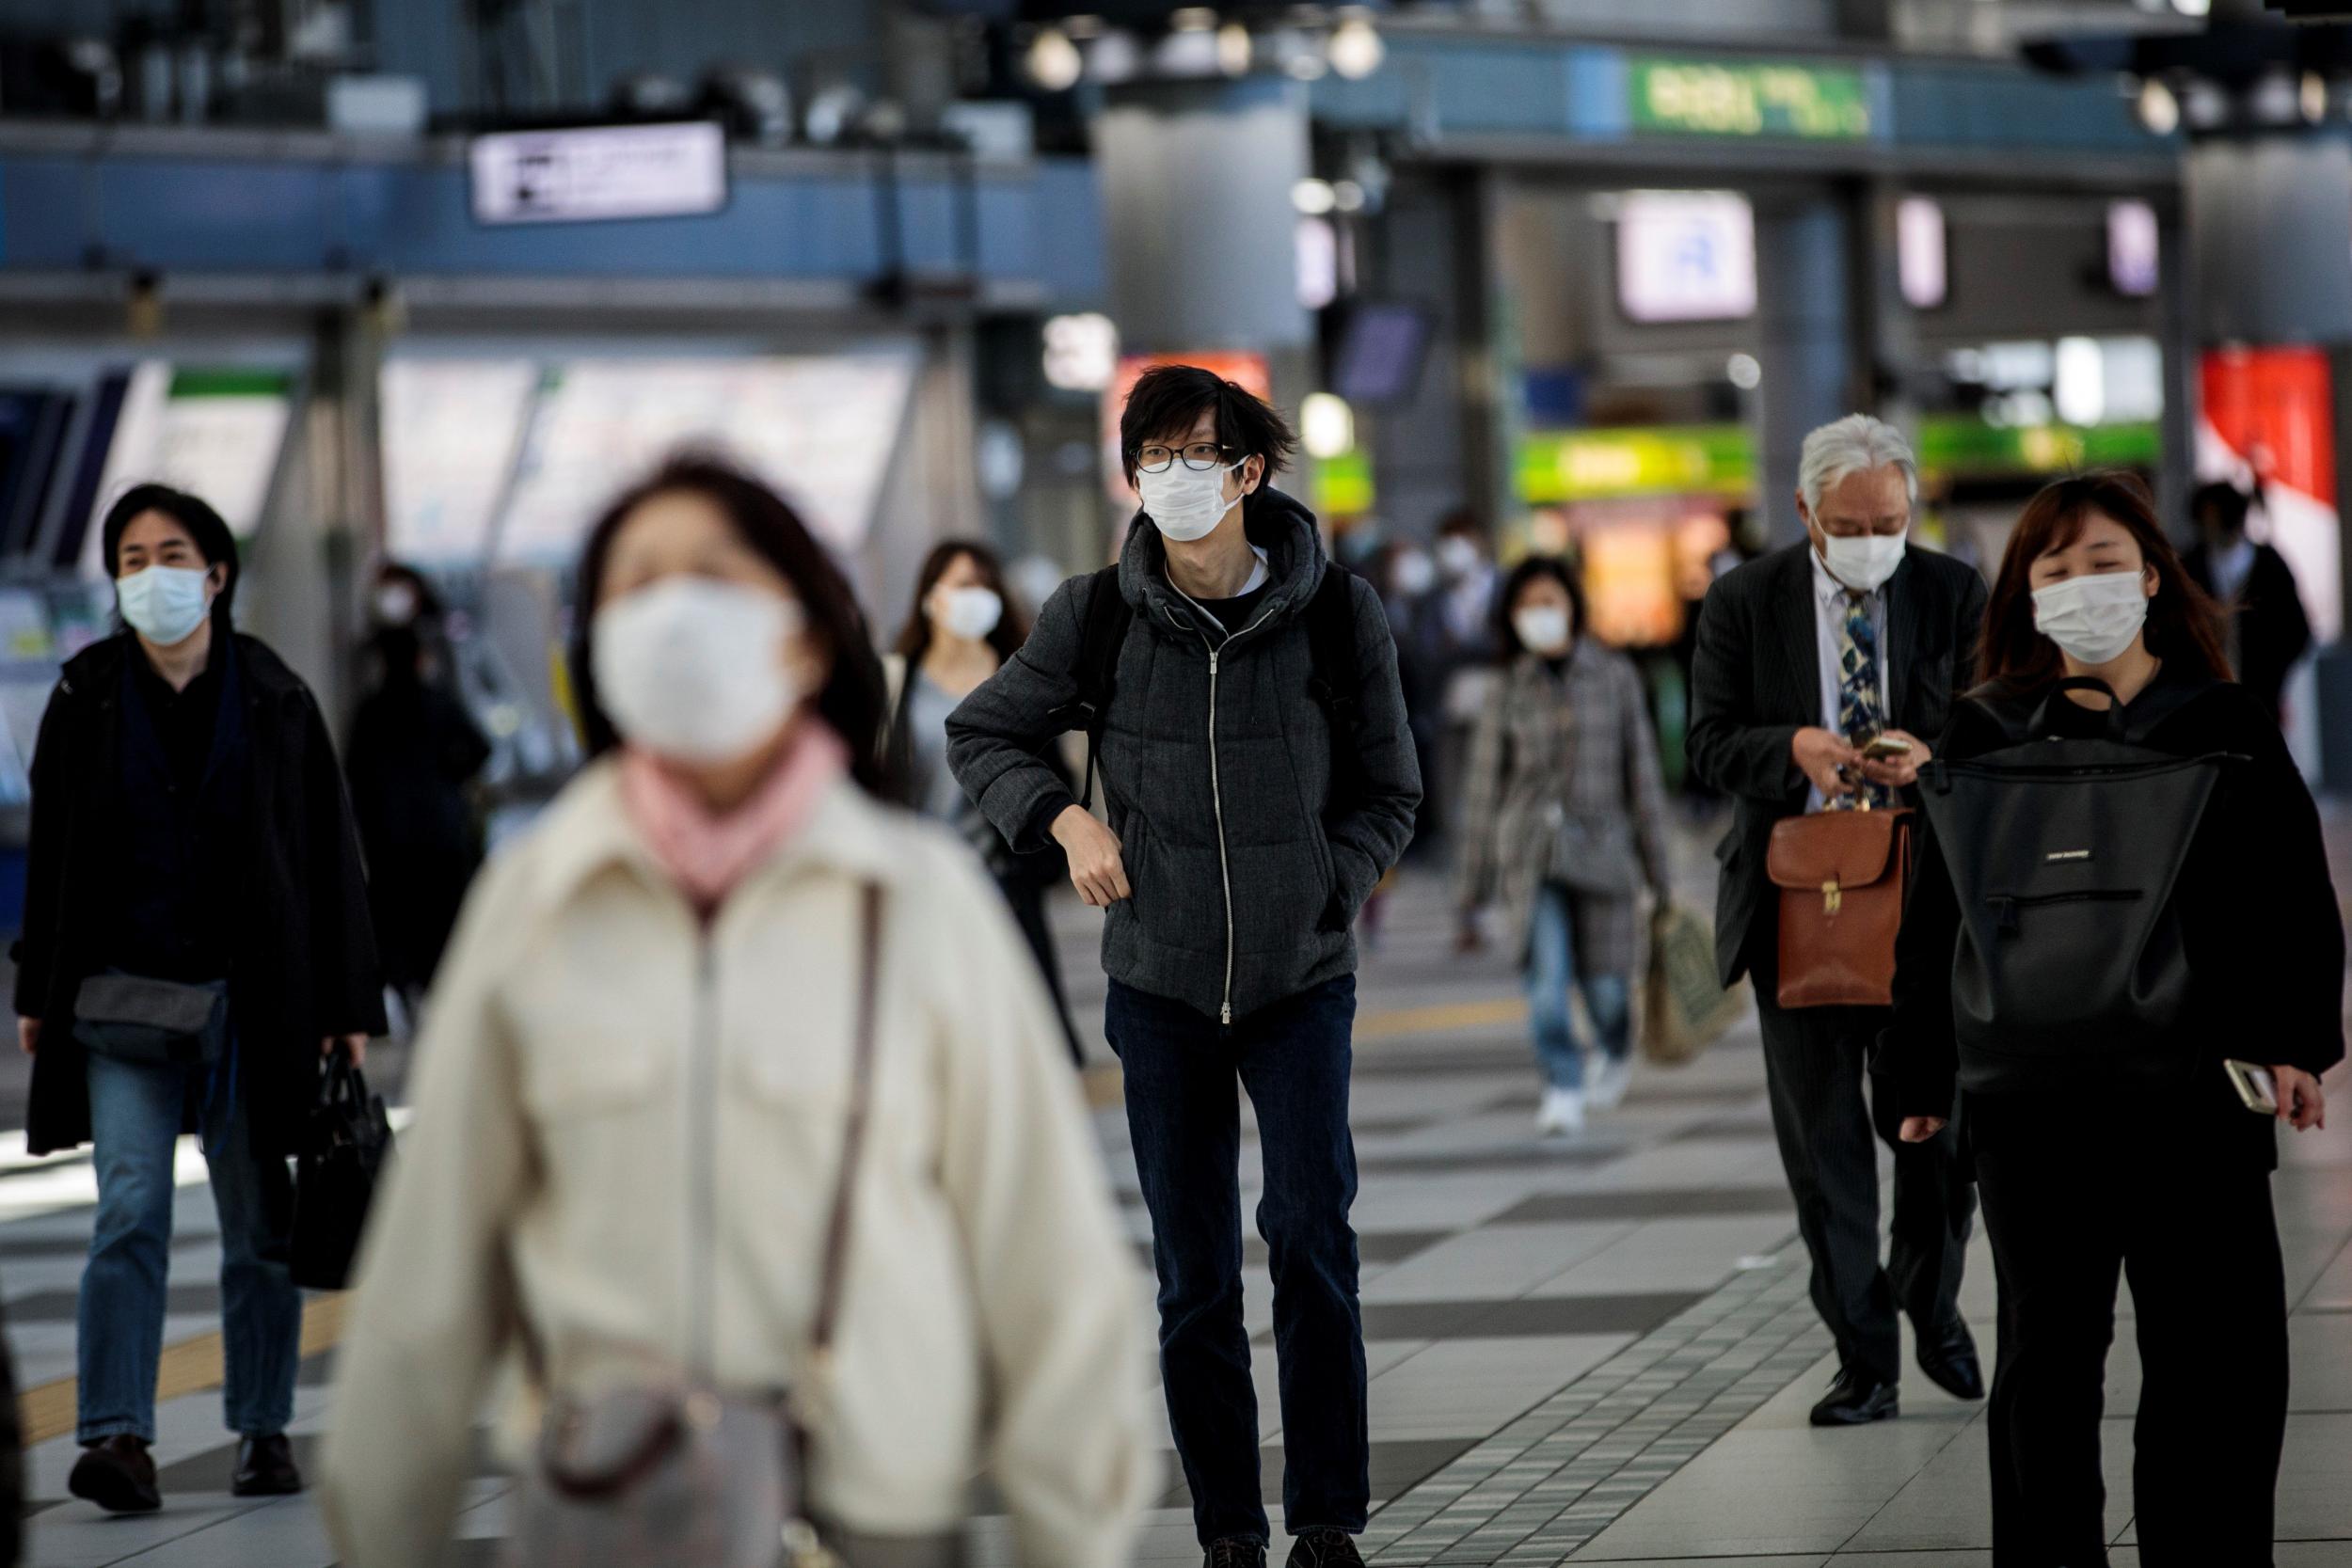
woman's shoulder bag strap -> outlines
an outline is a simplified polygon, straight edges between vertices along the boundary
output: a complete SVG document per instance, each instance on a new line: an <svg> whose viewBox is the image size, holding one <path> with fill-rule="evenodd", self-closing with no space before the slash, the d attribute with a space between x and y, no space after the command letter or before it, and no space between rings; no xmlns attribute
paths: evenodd
<svg viewBox="0 0 2352 1568"><path fill-rule="evenodd" d="M825 1234L818 1304L811 1335L811 1356L821 1365L830 1355L839 1317L853 1205L855 1179L870 1117L876 1052L883 895L880 883L866 883L861 891L861 958L854 1028L851 1092L831 1212Z"/></svg>

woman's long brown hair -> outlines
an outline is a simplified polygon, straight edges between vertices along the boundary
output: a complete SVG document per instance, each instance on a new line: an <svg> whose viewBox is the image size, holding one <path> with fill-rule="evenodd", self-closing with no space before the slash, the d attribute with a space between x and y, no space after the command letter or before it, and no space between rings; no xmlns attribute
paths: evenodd
<svg viewBox="0 0 2352 1568"><path fill-rule="evenodd" d="M958 558L969 558L981 577L981 585L996 593L1003 603L1001 618L986 640L1003 662L1010 659L1027 641L1028 626L1007 586L1000 560L990 546L976 540L950 538L932 547L918 572L913 603L894 648L911 666L918 664L928 650L932 636L925 601Z"/></svg>
<svg viewBox="0 0 2352 1568"><path fill-rule="evenodd" d="M2158 590L2150 603L2144 636L2150 652L2168 665L2183 665L2224 680L2233 679L2223 647L2221 612L2208 594L2189 577L2159 523L2151 493L2142 480L2128 472L2096 471L2053 482L2029 499L2011 533L1990 597L1978 668L1979 685L1996 693L2011 695L2038 689L2064 673L2060 650L2036 629L2030 576L2034 562L2076 541L2093 513L2113 519L2136 539L2146 563L2157 572Z"/></svg>

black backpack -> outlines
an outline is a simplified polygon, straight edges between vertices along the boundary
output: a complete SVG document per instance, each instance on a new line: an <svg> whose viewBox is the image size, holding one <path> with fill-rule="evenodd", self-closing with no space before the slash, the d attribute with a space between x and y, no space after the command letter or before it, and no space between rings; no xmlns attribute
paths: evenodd
<svg viewBox="0 0 2352 1568"><path fill-rule="evenodd" d="M2044 1091L2092 1079L2151 1084L2185 1074L2196 1057L2188 1025L2192 986L2176 903L2182 866L2228 766L2242 759L2220 753L2185 758L2140 743L2155 723L2209 687L2167 686L2149 692L2127 718L2118 704L2106 710L2105 735L2084 739L2052 733L2052 709L2072 689L2112 692L2097 679L2068 678L2026 718L1979 701L2006 728L2013 744L1966 762L1932 761L1921 773L1924 804L1959 904L1961 924L1951 984L1962 1086L1977 1092Z"/></svg>
<svg viewBox="0 0 2352 1568"><path fill-rule="evenodd" d="M1331 738L1330 795L1326 806L1326 816L1343 813L1360 770L1356 765L1355 729L1359 720L1359 679L1355 648L1355 618L1351 594L1352 573L1333 561L1327 567L1306 611L1311 670L1310 694L1326 712ZM1120 568L1115 562L1092 574L1082 626L1075 697L1051 716L1060 731L1084 730L1089 741L1080 804L1090 811L1097 758L1109 705L1114 697L1118 663L1134 613L1119 584Z"/></svg>

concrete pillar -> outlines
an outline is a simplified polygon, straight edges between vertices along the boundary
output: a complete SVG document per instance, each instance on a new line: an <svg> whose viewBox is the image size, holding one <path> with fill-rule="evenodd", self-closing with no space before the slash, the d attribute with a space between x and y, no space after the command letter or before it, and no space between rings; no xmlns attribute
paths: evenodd
<svg viewBox="0 0 2352 1568"><path fill-rule="evenodd" d="M1128 347L1144 352L1303 348L1311 341L1311 321L1297 299L1295 184L1311 171L1305 89L1288 79L1254 78L1227 84L1155 84L1117 91L1094 125L1094 142L1104 201L1112 310Z"/></svg>
<svg viewBox="0 0 2352 1568"><path fill-rule="evenodd" d="M1825 192L1785 198L1758 198L1756 207L1758 352L1764 378L1754 402L1759 465L1760 499L1774 545L1795 542L1804 533L1794 503L1800 448L1810 430L1860 408L1856 402L1856 367L1869 364L1867 356L1857 352L1854 222L1849 203Z"/></svg>

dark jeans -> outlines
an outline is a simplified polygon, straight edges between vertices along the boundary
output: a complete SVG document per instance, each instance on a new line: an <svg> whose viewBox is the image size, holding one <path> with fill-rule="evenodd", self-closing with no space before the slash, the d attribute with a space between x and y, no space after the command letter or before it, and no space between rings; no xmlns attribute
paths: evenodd
<svg viewBox="0 0 2352 1568"><path fill-rule="evenodd" d="M2102 1135L2072 1115L2024 1135L1971 1139L2000 1294L1999 1340L1989 1414L1995 1568L2099 1568L2106 1562L2101 1442L2105 1374L2120 1273L2129 1276L2145 1377L2135 1433L2134 1497L2145 1568L2268 1568L2288 1393L2287 1302L2267 1171L2222 1168L2182 1147Z"/></svg>
<svg viewBox="0 0 2352 1568"><path fill-rule="evenodd" d="M1367 1377L1358 1297L1359 1252L1348 1216L1358 1183L1347 1115L1356 981L1345 975L1238 1019L1230 1028L1185 1006L1111 982L1105 1032L1124 1069L1126 1106L1141 1186L1153 1226L1163 1383L1201 1544L1231 1537L1271 1538L1262 1499L1258 1414L1243 1302L1237 1083L1249 1093L1260 1131L1265 1184L1256 1221L1269 1251L1285 1457L1284 1518L1291 1534L1323 1527L1360 1532L1369 1511Z"/></svg>
<svg viewBox="0 0 2352 1568"><path fill-rule="evenodd" d="M1784 1010L1770 1001L1772 980L1758 975L1759 1010L1774 1129L1812 1266L1811 1297L1836 1341L1843 1365L1886 1383L1900 1382L1899 1306L1924 1336L1954 1321L1975 1198L1959 1156L1956 1126L1922 1145L1902 1144L1891 1092L1875 1082L1866 1104L1867 1056L1887 1016L1884 1009L1838 1007ZM1895 1151L1891 1239L1885 1268L1880 1264L1879 1186L1876 1142L1883 1138Z"/></svg>

